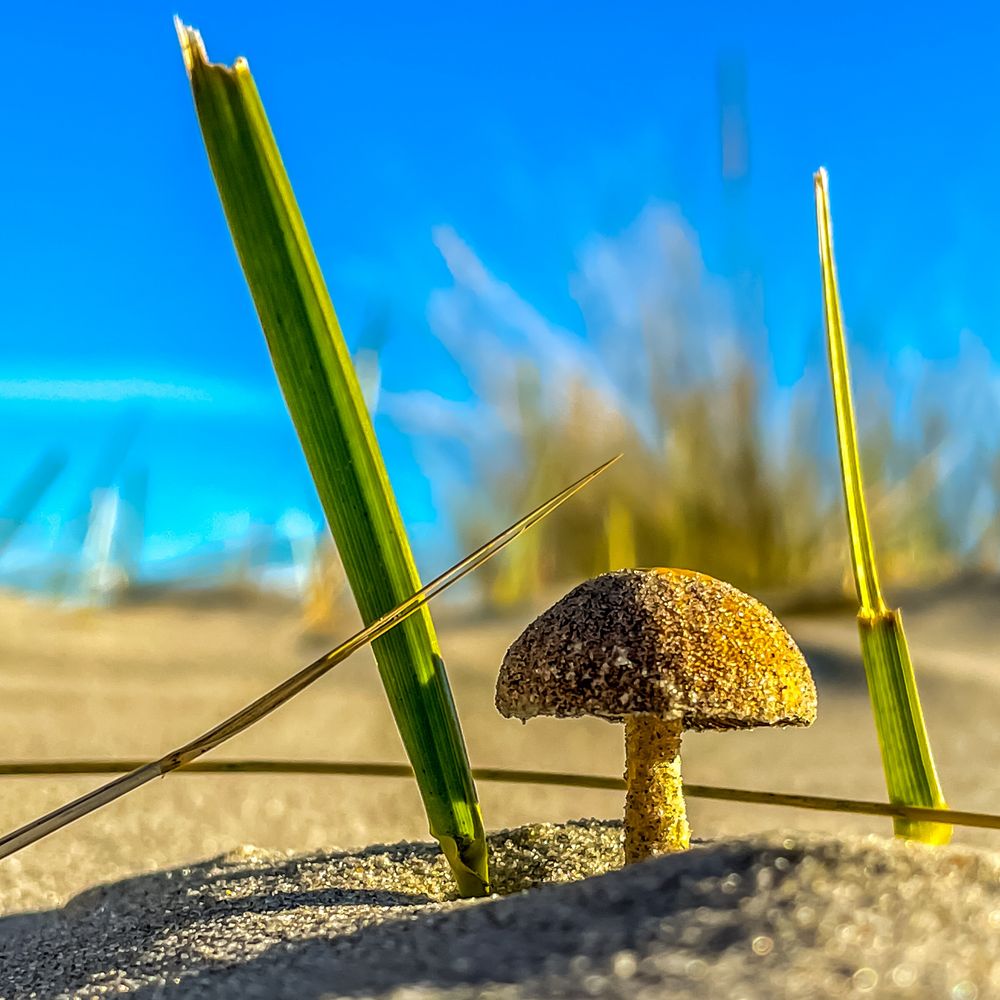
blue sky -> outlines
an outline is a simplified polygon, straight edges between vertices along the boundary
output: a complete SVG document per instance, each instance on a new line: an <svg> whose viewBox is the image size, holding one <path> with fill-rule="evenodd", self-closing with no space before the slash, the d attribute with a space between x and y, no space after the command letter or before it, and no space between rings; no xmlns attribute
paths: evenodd
<svg viewBox="0 0 1000 1000"><path fill-rule="evenodd" d="M821 163L830 170L839 267L854 340L880 357L911 348L930 358L951 359L968 329L996 353L1000 290L994 228L1000 212L993 174L998 142L994 46L1000 14L966 6L839 4L827 20L822 5L624 3L368 4L192 2L179 9L156 2L20 5L5 11L5 156L0 161L4 208L0 414L7 459L0 477L0 500L47 445L66 445L75 459L45 508L50 516L74 504L107 438L136 403L144 415L127 461L150 468L150 531L187 541L225 531L239 510L273 522L289 505L314 510L308 477L298 456L211 180L171 22L175 12L201 30L214 60L248 56L350 344L375 324L384 326L383 381L388 392L424 389L462 400L470 388L430 328L431 296L454 281L432 236L439 226L457 234L494 275L558 328L582 337L584 324L570 285L587 241L624 232L651 202L675 207L697 238L708 275L732 270L731 223L720 178L716 74L720 56L736 53L746 64L752 168L739 255L763 287L763 322L778 384L790 385L822 357L811 173ZM407 518L419 540L439 537L434 498L403 431L383 416L376 422Z"/></svg>

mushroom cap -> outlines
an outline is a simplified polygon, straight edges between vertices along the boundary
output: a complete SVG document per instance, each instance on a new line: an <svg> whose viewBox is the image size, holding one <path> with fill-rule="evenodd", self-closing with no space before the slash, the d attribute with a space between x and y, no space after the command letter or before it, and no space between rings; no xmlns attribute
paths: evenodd
<svg viewBox="0 0 1000 1000"><path fill-rule="evenodd" d="M629 570L606 573L579 585L529 625L507 651L497 681L496 705L502 715L526 720L539 715L566 717L592 715L616 722L631 714L646 713L681 722L686 730L721 729L812 724L816 714L816 691L809 669L798 647L772 612L760 602L728 584L697 572L674 569Z"/></svg>

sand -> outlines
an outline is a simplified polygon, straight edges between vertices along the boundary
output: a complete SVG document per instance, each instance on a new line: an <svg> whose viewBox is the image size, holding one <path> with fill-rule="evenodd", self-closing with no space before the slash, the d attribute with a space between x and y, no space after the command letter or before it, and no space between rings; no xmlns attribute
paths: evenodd
<svg viewBox="0 0 1000 1000"><path fill-rule="evenodd" d="M619 825L593 823L521 828L492 837L498 888L514 894L481 901L455 901L440 854L429 844L400 844L357 852L292 857L249 849L205 863L91 890L60 911L10 918L0 924L0 996L101 996L252 998L384 997L403 998L641 997L744 998L872 996L966 1000L995 996L1000 989L1000 858L970 849L934 849L872 837L835 839L794 834L727 840L622 869Z"/></svg>
<svg viewBox="0 0 1000 1000"><path fill-rule="evenodd" d="M328 642L304 638L296 610L278 603L158 603L99 613L64 613L14 597L0 598L0 756L9 759L118 756L152 758L207 728L325 649ZM49 934L98 884L119 881L117 892L147 894L147 912L170 908L157 895L174 885L183 893L208 871L276 864L273 852L313 858L351 857L363 844L426 840L426 825L410 781L317 777L176 775L150 785L0 865L0 942L19 939L18 955L34 950L32 934ZM693 735L684 740L684 776L692 782L883 799L879 758L850 611L831 616L785 619L810 661L819 691L819 720L812 729ZM997 581L972 579L929 595L906 595L906 621L944 787L956 807L1000 812L994 764L1000 757L995 657ZM498 717L491 703L496 670L506 646L540 607L485 620L446 611L438 615L439 629L473 761L479 766L547 768L616 775L622 768L622 729L598 720L536 720L525 726ZM370 656L361 653L269 719L214 754L218 756L399 760L404 759ZM693 800L688 810L695 835L734 850L768 830L781 829L798 844L813 833L832 838L848 852L861 849L851 836L890 833L888 820ZM481 784L480 793L490 828L621 815L620 793ZM10 829L98 784L99 778L0 779L0 828ZM310 945L279 945L275 929L298 914L265 891L252 893L238 935L231 921L220 921L247 971L257 968L251 926L259 926L270 950L310 962ZM1000 848L1000 833L962 829L955 834L959 849ZM79 936L80 951L102 956L102 975L128 965ZM98 928L111 917L91 908L86 924ZM249 860L233 862L231 851L252 843ZM229 855L226 864L199 861Z"/></svg>

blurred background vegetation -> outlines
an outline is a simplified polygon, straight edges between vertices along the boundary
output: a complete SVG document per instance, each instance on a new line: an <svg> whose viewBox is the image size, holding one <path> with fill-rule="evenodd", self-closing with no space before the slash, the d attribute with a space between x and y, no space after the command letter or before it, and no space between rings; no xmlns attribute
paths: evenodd
<svg viewBox="0 0 1000 1000"><path fill-rule="evenodd" d="M756 592L798 591L804 600L834 600L851 592L828 386L820 366L790 388L777 386L766 342L742 324L732 285L712 280L704 271L693 235L673 209L654 204L619 238L598 240L585 249L573 288L587 325L582 339L554 328L487 271L455 233L441 230L436 237L455 278L455 287L437 294L431 323L473 387L476 405L466 407L422 391L386 401L390 413L416 436L431 476L450 484L445 502L466 547L602 455L623 451L627 457L618 470L486 569L479 579L487 599L502 605L532 598L549 586L626 565L694 567ZM907 357L901 365L879 367L860 356L854 380L874 529L888 581L934 581L964 568L997 569L997 452L993 431L997 421L992 369L985 347L967 335L958 360L950 366Z"/></svg>
<svg viewBox="0 0 1000 1000"><path fill-rule="evenodd" d="M676 207L651 201L630 226L614 237L594 237L581 250L570 288L583 318L583 331L572 332L552 323L486 266L454 230L441 226L433 235L453 282L430 295L429 326L462 374L470 391L460 400L423 388L388 391L382 384L380 355L387 342L386 319L376 310L358 339L355 358L369 408L408 437L428 480L441 520L451 526L457 547L466 551L607 456L624 451L622 466L524 538L477 576L477 596L498 608L533 600L546 590L614 567L660 565L696 568L760 594L795 593L804 603L836 601L850 592L829 391L821 362L790 387L777 383L770 344L753 300L736 278L709 275L693 232ZM124 406L109 427L95 467L75 486L75 498L42 528L38 515L47 491L64 472L68 455L50 449L12 485L0 517L0 573L8 584L88 603L106 603L178 587L282 590L302 600L309 626L320 627L345 606L344 577L320 517L290 506L270 520L246 513L227 519L220 539L196 538L180 556L144 569L143 554L149 471L130 455L142 414ZM1000 441L995 369L986 346L965 333L956 359L932 362L912 351L878 362L856 350L854 381L871 514L887 582L934 581L964 569L999 569Z"/></svg>
<svg viewBox="0 0 1000 1000"><path fill-rule="evenodd" d="M611 566L664 564L695 567L754 591L832 600L850 591L826 372L808 176L823 157L837 182L843 283L871 514L886 581L930 581L967 569L999 569L1000 411L992 316L988 186L968 182L951 150L926 148L905 179L891 174L911 111L968 142L976 129L954 109L987 93L958 73L980 66L963 31L959 48L943 46L937 18L910 24L956 72L938 72L933 96L912 89L930 76L871 31L852 31L849 48L869 70L848 95L828 65L800 65L788 38L811 37L808 21L773 26L733 4L725 17L681 22L653 4L612 23L596 8L543 24L560 38L521 30L528 11L515 9L499 35L455 15L462 45L419 26L445 81L426 80L407 60L418 59L404 22L360 12L358 65L328 66L329 11L317 8L273 31L270 9L254 4L214 11L213 37L255 53L269 108L341 317L425 576L617 450L627 457L613 473L514 546L475 580L479 600L505 607ZM343 579L278 392L198 147L166 12L121 7L122 31L142 56L158 118L128 93L107 95L102 75L79 53L77 13L56 25L23 11L20 35L45 42L92 102L99 123L73 135L94 176L63 173L64 157L21 122L16 138L49 166L8 180L36 206L60 195L58 239L31 214L13 219L8 273L46 286L9 282L13 361L0 387L0 420L8 435L8 459L0 470L0 584L93 605L183 588L283 592L303 603L309 623L326 622L343 603ZM134 181L134 216L119 215L98 256L72 243L67 232L104 232L88 212ZM100 257L101 273L81 270L76 297L48 295L48 254L65 243L60 281ZM525 56L523 75L505 81L481 56L510 45ZM300 117L305 92L334 117L323 148ZM56 77L23 114L45 122L63 106ZM951 195L912 211L913 193L933 174ZM599 52L623 70L596 85L581 54ZM183 286L200 319L184 324L167 302ZM121 121L146 130L125 148L85 145L123 137ZM443 92L479 130L462 131L445 115ZM363 63L356 107L342 108L342 90ZM138 301L109 296L110 273L121 274ZM546 68L553 59L566 79L557 87ZM131 250L141 242L160 249L147 258ZM895 135L888 153L871 138Z"/></svg>

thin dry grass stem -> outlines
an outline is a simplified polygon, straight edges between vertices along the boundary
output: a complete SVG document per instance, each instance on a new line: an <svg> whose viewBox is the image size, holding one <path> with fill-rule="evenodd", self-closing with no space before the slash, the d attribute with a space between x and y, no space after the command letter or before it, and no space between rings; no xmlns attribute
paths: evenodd
<svg viewBox="0 0 1000 1000"><path fill-rule="evenodd" d="M11 855L154 779L185 766L262 719L319 679L335 666L380 635L384 635L443 591L483 564L523 532L542 519L601 474L622 456L616 456L581 478L539 506L409 597L399 605L231 717L190 742L155 761L138 766L128 773L0 838L0 859Z"/></svg>
<svg viewBox="0 0 1000 1000"><path fill-rule="evenodd" d="M901 804L823 796L732 788L684 782L683 789L685 797L854 814L903 818L913 821L931 821L973 828L1000 829L1000 815L971 811L906 806ZM408 765L396 763L301 760L235 760L191 762L178 769L179 774L266 774L350 776L376 778L411 778L412 770ZM476 781L500 783L582 788L620 792L625 790L625 781L619 777L570 773L479 767L473 767ZM74 775L120 774L142 765L138 760L109 760L0 761L0 777L48 777Z"/></svg>

